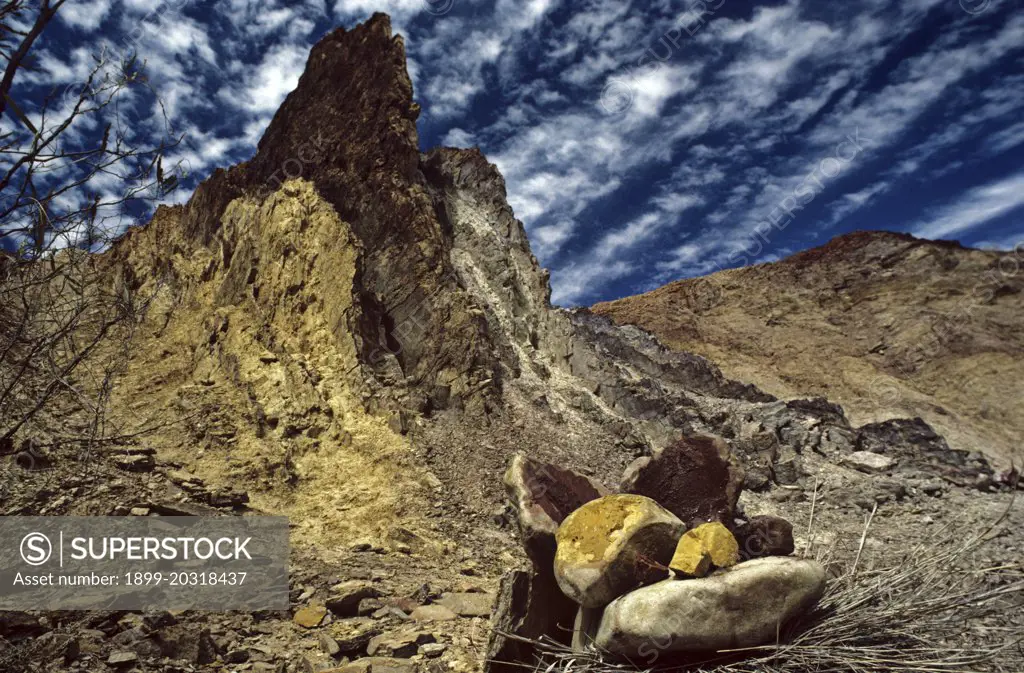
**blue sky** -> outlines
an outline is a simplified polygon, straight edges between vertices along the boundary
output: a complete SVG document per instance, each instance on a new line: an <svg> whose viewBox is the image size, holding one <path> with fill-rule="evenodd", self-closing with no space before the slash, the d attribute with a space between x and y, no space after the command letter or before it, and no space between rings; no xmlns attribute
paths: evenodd
<svg viewBox="0 0 1024 673"><path fill-rule="evenodd" d="M38 52L40 69L19 81L18 94L29 114L38 92L81 82L98 50L138 49L173 129L186 135L177 156L190 166L192 185L215 168L247 159L278 105L297 82L312 43L336 25L352 25L378 10L391 13L394 29L406 37L410 73L423 111L419 124L421 145L479 146L506 177L510 203L528 230L534 252L552 272L553 300L562 305L585 304L642 292L676 279L779 258L855 229L891 229L983 247L1013 248L1024 236L1024 7L1015 0L876 0L745 2L738 0L452 0L220 1L69 0ZM157 130L158 108L144 97L131 100L140 135ZM171 197L185 201L188 188Z"/></svg>

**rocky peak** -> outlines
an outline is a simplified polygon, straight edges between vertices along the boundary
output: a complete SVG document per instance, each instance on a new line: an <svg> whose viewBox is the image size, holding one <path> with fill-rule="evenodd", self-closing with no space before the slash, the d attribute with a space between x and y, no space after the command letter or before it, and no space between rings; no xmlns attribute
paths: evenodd
<svg viewBox="0 0 1024 673"><path fill-rule="evenodd" d="M825 265L846 264L851 266L864 265L871 263L881 264L887 267L906 259L916 252L944 264L955 263L956 255L965 253L969 250L956 241L932 241L918 238L908 233L871 230L860 230L835 237L823 245L793 255L783 260L785 268L820 268Z"/></svg>
<svg viewBox="0 0 1024 673"><path fill-rule="evenodd" d="M493 351L487 344L486 325L459 284L448 255L449 245L421 170L415 122L419 112L406 69L403 38L392 35L388 16L376 13L370 20L349 30L337 29L322 39L313 49L296 89L288 96L266 130L253 160L214 174L199 187L185 209L183 225L189 238L206 246L221 248L224 264L253 267L260 251L249 250L244 259L235 259L236 245L221 232L221 219L227 204L246 193L262 197L279 189L288 179L308 180L352 230L360 250L354 282L357 299L345 327L357 337L361 362L370 368L399 366L399 378L425 388L450 387L460 399L470 390L487 393L486 381L495 381Z"/></svg>

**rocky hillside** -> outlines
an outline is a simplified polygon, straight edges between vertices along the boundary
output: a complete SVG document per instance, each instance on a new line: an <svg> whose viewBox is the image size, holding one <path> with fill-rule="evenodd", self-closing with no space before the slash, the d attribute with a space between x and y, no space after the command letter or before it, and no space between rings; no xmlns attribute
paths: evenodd
<svg viewBox="0 0 1024 673"><path fill-rule="evenodd" d="M442 671L479 670L489 640L486 617L504 571L528 566L501 479L516 453L574 470L614 490L630 463L695 432L721 436L744 473L740 510L806 522L813 507L815 529L797 532L797 545L855 546L865 509L881 506L866 555L925 540L954 511L978 526L995 520L1007 502L1006 485L983 458L952 449L923 423L903 419L857 428L839 405L815 396L784 400L719 370L704 357L667 348L647 331L614 323L587 310L563 311L550 306L548 276L531 253L524 229L508 206L503 178L478 150L419 150L413 94L401 38L392 35L388 17L377 14L363 25L330 33L312 50L304 74L273 119L251 161L212 174L184 206L159 209L149 224L130 233L95 261L114 297L131 297L148 307L128 343L118 343L116 377L89 377L89 362L75 381L82 388L99 379L111 398L102 442L79 443L94 415L73 395L62 396L17 437L16 446L37 446L29 462L15 455L1 466L0 497L4 514L286 514L292 522L292 609L285 614L217 615L199 612L143 622L137 614L97 613L84 618L26 613L0 620L0 666L56 660L45 643L80 638L82 657L95 663L115 655L143 670L182 670L215 662L251 662L251 670L316 671L345 658L388 657L381 670L421 671L427 658L441 657ZM992 565L1019 550L1017 533L995 543Z"/></svg>
<svg viewBox="0 0 1024 673"><path fill-rule="evenodd" d="M641 326L673 349L705 355L731 377L750 382L784 400L816 394L841 404L852 424L862 425L902 417L921 417L955 448L985 453L1003 463L1024 461L1024 411L1019 403L1024 394L1024 250L1004 253L968 249L954 243L920 240L908 235L884 232L856 232L775 263L725 271L705 277L678 281L646 294L593 306L594 312L620 324Z"/></svg>

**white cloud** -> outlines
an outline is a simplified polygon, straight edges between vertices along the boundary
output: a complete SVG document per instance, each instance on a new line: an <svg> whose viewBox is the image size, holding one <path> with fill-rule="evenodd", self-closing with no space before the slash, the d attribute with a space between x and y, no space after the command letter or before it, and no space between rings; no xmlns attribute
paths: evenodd
<svg viewBox="0 0 1024 673"><path fill-rule="evenodd" d="M57 13L59 19L76 28L87 31L97 30L110 11L112 4L112 0L78 0L64 3Z"/></svg>
<svg viewBox="0 0 1024 673"><path fill-rule="evenodd" d="M426 0L337 0L334 5L334 11L337 16L348 19L355 18L365 19L375 12L383 12L388 14L396 21L405 21L420 13L431 9L432 5Z"/></svg>
<svg viewBox="0 0 1024 673"><path fill-rule="evenodd" d="M553 224L534 228L530 234L532 249L535 255L540 259L546 259L557 253L565 242L569 239L576 227L574 221L566 219Z"/></svg>
<svg viewBox="0 0 1024 673"><path fill-rule="evenodd" d="M993 155L1004 153L1019 146L1024 143L1024 121L1018 121L990 135L986 141L986 147L989 153Z"/></svg>
<svg viewBox="0 0 1024 673"><path fill-rule="evenodd" d="M1019 251L1024 252L1024 230L1017 233L983 241L974 244L974 247L985 250L1008 251Z"/></svg>
<svg viewBox="0 0 1024 673"><path fill-rule="evenodd" d="M472 134L460 128L455 127L449 130L442 139L442 145L450 147L468 148L476 144Z"/></svg>
<svg viewBox="0 0 1024 673"><path fill-rule="evenodd" d="M931 239L941 239L965 234L1015 210L1024 207L1024 171L990 184L971 189L962 196L912 227L911 231L915 236Z"/></svg>
<svg viewBox="0 0 1024 673"><path fill-rule="evenodd" d="M225 91L222 100L242 107L252 114L273 114L280 106L287 94L294 90L303 71L309 54L308 48L295 44L282 44L269 49L258 67L252 68L239 87L232 91Z"/></svg>

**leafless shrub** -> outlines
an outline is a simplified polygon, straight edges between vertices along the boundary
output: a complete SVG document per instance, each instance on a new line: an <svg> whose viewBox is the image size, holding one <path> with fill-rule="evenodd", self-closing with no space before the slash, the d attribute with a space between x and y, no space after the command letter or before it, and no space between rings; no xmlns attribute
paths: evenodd
<svg viewBox="0 0 1024 673"><path fill-rule="evenodd" d="M82 82L34 96L40 87L17 88L18 75L33 70L32 49L65 1L0 1L0 52L6 60L0 83L0 115L5 123L0 133L0 454L19 450L14 438L60 396L69 400L75 408L88 412L91 420L84 434L93 439L105 435L105 408L117 371L126 359L126 348L148 302L134 291L135 284L104 273L93 253L106 248L125 227L147 214L146 202L159 199L178 185L179 175L163 169L164 155L181 140L172 136L166 120L139 119L139 102L152 100L155 109L163 110L147 79L144 63L134 54L112 55L102 49L95 54L88 76Z"/></svg>

